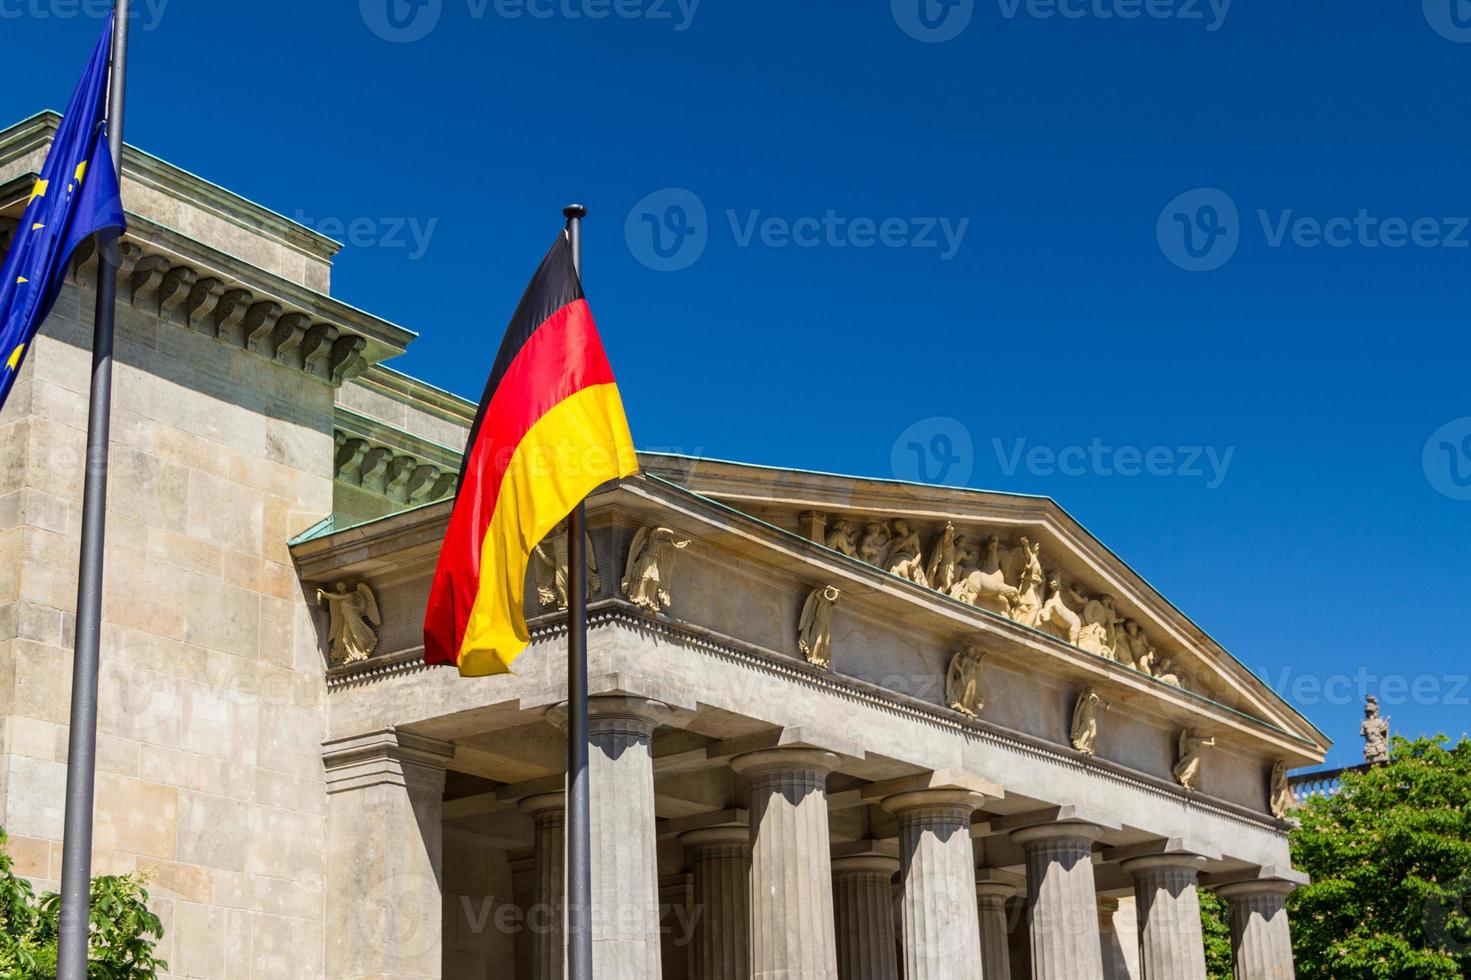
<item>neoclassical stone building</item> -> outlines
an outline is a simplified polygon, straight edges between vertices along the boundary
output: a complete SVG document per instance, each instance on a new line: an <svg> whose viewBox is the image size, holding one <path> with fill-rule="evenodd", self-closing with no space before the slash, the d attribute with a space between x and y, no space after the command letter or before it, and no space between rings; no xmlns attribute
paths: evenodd
<svg viewBox="0 0 1471 980"><path fill-rule="evenodd" d="M1285 770L1322 762L1326 739L1051 500L649 454L640 475L590 498L595 965L598 978L997 978L1193 980L1205 976L1197 890L1208 886L1229 900L1239 979L1292 976L1285 896L1304 879L1289 866ZM420 663L420 621L473 405L384 366L414 335L330 297L332 241L143 153L124 160L131 226L123 254L95 860L99 871L150 870L173 976L221 978L545 978L561 976L565 539L545 542L527 593L536 638L514 675L470 680ZM0 490L0 817L21 871L46 886L57 877L94 258L84 255L0 419L5 465ZM41 115L0 134L0 244L27 196L56 119Z"/></svg>

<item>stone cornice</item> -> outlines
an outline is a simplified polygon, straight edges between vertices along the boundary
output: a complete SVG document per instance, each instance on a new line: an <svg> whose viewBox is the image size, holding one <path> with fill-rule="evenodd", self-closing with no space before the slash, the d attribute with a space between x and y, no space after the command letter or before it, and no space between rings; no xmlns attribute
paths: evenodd
<svg viewBox="0 0 1471 980"><path fill-rule="evenodd" d="M334 440L334 478L341 482L380 495L396 502L416 506L447 497L453 493L458 481L459 452L410 435L381 422L339 407L335 411Z"/></svg>
<svg viewBox="0 0 1471 980"><path fill-rule="evenodd" d="M476 403L383 365L376 365L354 380L355 384L418 410L468 429L473 423L477 408Z"/></svg>
<svg viewBox="0 0 1471 980"><path fill-rule="evenodd" d="M341 244L301 224L128 144L124 152L123 167L125 179L157 190L170 197L188 200L192 206L259 236L263 236L321 262L328 262L341 250ZM0 164L45 150L53 140L61 119L59 114L46 110L8 128L0 140Z"/></svg>
<svg viewBox="0 0 1471 980"><path fill-rule="evenodd" d="M337 386L380 361L403 352L413 336L411 332L201 244L145 218L129 214L129 231L120 244L118 300L182 327L215 338L226 345L250 351ZM99 255L91 239L78 248L70 274L71 282L88 289L95 283ZM0 207L30 186L28 177L0 186ZM8 251L16 226L15 219L0 219L0 251Z"/></svg>

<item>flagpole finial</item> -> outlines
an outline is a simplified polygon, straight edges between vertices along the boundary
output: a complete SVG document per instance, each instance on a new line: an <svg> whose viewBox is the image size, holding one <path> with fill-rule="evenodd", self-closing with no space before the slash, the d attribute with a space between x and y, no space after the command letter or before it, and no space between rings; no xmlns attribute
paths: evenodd
<svg viewBox="0 0 1471 980"><path fill-rule="evenodd" d="M588 211L585 205L573 203L563 208L563 213L566 218L570 220L586 218Z"/></svg>

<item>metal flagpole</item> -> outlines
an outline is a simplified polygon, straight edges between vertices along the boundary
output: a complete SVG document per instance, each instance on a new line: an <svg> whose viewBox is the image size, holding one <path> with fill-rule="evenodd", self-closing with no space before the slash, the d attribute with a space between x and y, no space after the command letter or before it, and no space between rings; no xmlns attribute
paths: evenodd
<svg viewBox="0 0 1471 980"><path fill-rule="evenodd" d="M568 687L566 851L565 855L567 916L566 925L568 980L592 980L590 799L588 765L589 746L587 649L586 562L586 506L580 501L568 519L568 578L569 618L567 683ZM575 270L581 278L581 222L588 212L584 206L575 203L564 208Z"/></svg>
<svg viewBox="0 0 1471 980"><path fill-rule="evenodd" d="M101 606L118 250L109 242L99 247L91 386L75 634L61 884L58 980L86 980L88 970L89 914L94 798ZM109 147L121 188L123 153L123 127L129 0L115 0L107 117Z"/></svg>

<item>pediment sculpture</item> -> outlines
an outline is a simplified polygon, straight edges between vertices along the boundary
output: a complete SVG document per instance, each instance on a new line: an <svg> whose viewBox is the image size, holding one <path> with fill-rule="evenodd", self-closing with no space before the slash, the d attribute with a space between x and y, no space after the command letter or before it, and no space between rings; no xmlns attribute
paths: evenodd
<svg viewBox="0 0 1471 980"><path fill-rule="evenodd" d="M1120 614L1114 596L1095 593L1057 568L1046 569L1040 543L1020 534L1010 544L1001 534L961 527L952 520L927 532L914 521L837 518L825 523L821 538L828 548L848 557L858 559L905 580L1049 634L1094 655L1111 659L1176 687L1191 689L1190 680L1174 659L1155 649L1141 624Z"/></svg>

